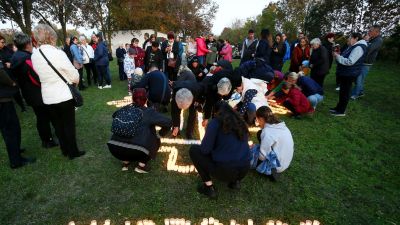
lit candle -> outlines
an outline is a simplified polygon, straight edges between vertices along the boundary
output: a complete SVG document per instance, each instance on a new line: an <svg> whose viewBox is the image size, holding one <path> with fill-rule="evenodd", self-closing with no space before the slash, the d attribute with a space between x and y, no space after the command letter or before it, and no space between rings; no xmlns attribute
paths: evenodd
<svg viewBox="0 0 400 225"><path fill-rule="evenodd" d="M125 221L125 225L131 225L131 222L129 221Z"/></svg>
<svg viewBox="0 0 400 225"><path fill-rule="evenodd" d="M232 219L230 221L230 225L236 225L236 221Z"/></svg>
<svg viewBox="0 0 400 225"><path fill-rule="evenodd" d="M253 225L253 220L252 219L248 219L247 223L249 224L247 225Z"/></svg>
<svg viewBox="0 0 400 225"><path fill-rule="evenodd" d="M278 220L278 222L277 220L275 224L278 225L282 225L282 222Z"/></svg>
<svg viewBox="0 0 400 225"><path fill-rule="evenodd" d="M191 225L191 221L187 220L186 222L185 220L185 225Z"/></svg>
<svg viewBox="0 0 400 225"><path fill-rule="evenodd" d="M108 218L106 221L105 219L104 225L110 225L111 222Z"/></svg>
<svg viewBox="0 0 400 225"><path fill-rule="evenodd" d="M208 224L208 219L207 218L203 218L203 223Z"/></svg>
<svg viewBox="0 0 400 225"><path fill-rule="evenodd" d="M314 220L313 223L313 225L320 225L320 222L316 220Z"/></svg>
<svg viewBox="0 0 400 225"><path fill-rule="evenodd" d="M75 225L75 222L73 221L71 221L67 224L70 225Z"/></svg>
<svg viewBox="0 0 400 225"><path fill-rule="evenodd" d="M214 224L212 225L219 225L219 220L214 219Z"/></svg>
<svg viewBox="0 0 400 225"><path fill-rule="evenodd" d="M300 225L305 225L305 223L304 222L300 222Z"/></svg>
<svg viewBox="0 0 400 225"><path fill-rule="evenodd" d="M97 225L97 221L96 220L92 220L90 224L91 225Z"/></svg>
<svg viewBox="0 0 400 225"><path fill-rule="evenodd" d="M268 225L274 225L275 223L273 220L269 220L267 224Z"/></svg>
<svg viewBox="0 0 400 225"><path fill-rule="evenodd" d="M137 225L144 225L142 220L139 220L137 223Z"/></svg>
<svg viewBox="0 0 400 225"><path fill-rule="evenodd" d="M170 225L170 220L168 218L164 220L164 224L166 225Z"/></svg>
<svg viewBox="0 0 400 225"><path fill-rule="evenodd" d="M306 223L304 224L308 225L312 225L312 221L310 220L306 220Z"/></svg>
<svg viewBox="0 0 400 225"><path fill-rule="evenodd" d="M208 224L212 225L211 224L213 225L214 223L214 218L212 217L211 216L208 220Z"/></svg>

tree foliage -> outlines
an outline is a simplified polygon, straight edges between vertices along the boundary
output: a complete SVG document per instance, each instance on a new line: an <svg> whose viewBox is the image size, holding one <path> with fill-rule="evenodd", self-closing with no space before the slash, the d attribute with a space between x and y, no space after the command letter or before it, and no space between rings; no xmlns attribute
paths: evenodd
<svg viewBox="0 0 400 225"><path fill-rule="evenodd" d="M6 19L13 21L18 24L22 31L29 34L31 33L31 27L32 21L31 16L32 8L34 0L0 0L0 18L1 20Z"/></svg>

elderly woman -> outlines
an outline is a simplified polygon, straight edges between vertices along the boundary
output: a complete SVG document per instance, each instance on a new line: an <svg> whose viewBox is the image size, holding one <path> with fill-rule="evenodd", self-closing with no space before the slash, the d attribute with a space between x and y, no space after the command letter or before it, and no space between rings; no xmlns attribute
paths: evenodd
<svg viewBox="0 0 400 225"><path fill-rule="evenodd" d="M79 82L79 74L64 52L56 48L57 34L49 25L40 24L33 29L35 39L38 43L38 50L33 52L31 58L33 67L38 74L41 84L41 91L44 104L46 104L49 111L50 117L54 124L55 131L60 143L60 147L63 155L67 156L71 159L82 156L85 152L79 150L76 141L75 118L75 104L70 90L66 83L61 79L57 73L49 64L51 63L56 70L71 84L77 85ZM46 62L45 56L50 61Z"/></svg>
<svg viewBox="0 0 400 225"><path fill-rule="evenodd" d="M296 45L296 47L294 47L291 57L291 62L289 70L291 72L298 72L301 70L302 62L305 60L309 60L310 56L310 47L308 46L308 42L306 37L302 37L299 41L299 44Z"/></svg>
<svg viewBox="0 0 400 225"><path fill-rule="evenodd" d="M315 81L322 87L323 87L324 80L326 76L329 72L329 54L327 50L324 46L321 45L321 42L319 38L314 38L316 39L312 39L310 43L313 50L312 51L310 58L310 62L309 62L311 70L311 74L310 77Z"/></svg>
<svg viewBox="0 0 400 225"><path fill-rule="evenodd" d="M338 76L340 83L339 101L335 107L330 109L331 114L334 116L345 116L346 109L350 96L352 84L360 73L363 65L364 60L366 56L367 45L366 41L362 39L361 33L352 33L350 37L350 47L348 48L339 55L338 53L333 53L337 63L336 74Z"/></svg>
<svg viewBox="0 0 400 225"><path fill-rule="evenodd" d="M101 32L91 37L93 41L96 46L94 53L94 60L97 72L98 72L98 88L100 89L107 88L111 88L111 79L108 72L109 66L108 50L106 44L104 43L102 34ZM106 85L103 86L103 80L105 80Z"/></svg>
<svg viewBox="0 0 400 225"><path fill-rule="evenodd" d="M217 198L217 194L213 184L212 177L216 178L223 181L228 182L228 187L232 189L240 189L240 182L248 172L250 163L250 154L248 142L249 133L245 122L238 113L233 110L228 103L222 101L215 105L214 117L210 122L206 130L205 135L200 145L192 145L189 151L190 157L201 178L204 183L198 187L197 191L212 199Z"/></svg>
<svg viewBox="0 0 400 225"><path fill-rule="evenodd" d="M135 114L140 117L137 121L136 131L133 137L123 136L115 132L113 134L110 141L107 144L112 155L123 162L123 170L127 170L130 162L135 161L139 162L134 170L139 173L148 173L150 169L148 162L156 157L157 152L160 146L160 140L156 132L155 126L160 126L162 129L158 132L162 136L168 133L172 125L171 119L162 114L157 112L152 108L146 107L147 99L146 90L143 88L133 89L132 98L132 104L124 107L113 114L113 118L123 118L129 114Z"/></svg>
<svg viewBox="0 0 400 225"><path fill-rule="evenodd" d="M18 49L18 51L11 57L11 69L17 80L17 82L20 88L25 101L32 107L36 117L36 128L42 142L42 147L47 148L58 146L58 145L53 139L50 124L50 116L47 107L43 102L39 77L36 72L32 67L31 58L33 47L31 41L31 37L23 33L16 33L14 36L14 42Z"/></svg>

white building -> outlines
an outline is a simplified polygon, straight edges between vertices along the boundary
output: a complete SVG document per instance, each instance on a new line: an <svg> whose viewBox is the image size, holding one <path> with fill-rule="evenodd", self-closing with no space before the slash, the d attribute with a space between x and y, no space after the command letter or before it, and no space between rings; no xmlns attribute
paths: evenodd
<svg viewBox="0 0 400 225"><path fill-rule="evenodd" d="M141 47L143 44L145 40L144 39L144 34L147 33L150 35L156 33L157 37L162 37L167 38L167 34L159 32L156 32L152 29L146 29L142 30L125 30L117 31L113 32L111 38L112 48L112 52L113 56L115 56L115 52L118 47L122 44L124 45L127 43L131 43L132 38L136 38L139 39L139 46Z"/></svg>

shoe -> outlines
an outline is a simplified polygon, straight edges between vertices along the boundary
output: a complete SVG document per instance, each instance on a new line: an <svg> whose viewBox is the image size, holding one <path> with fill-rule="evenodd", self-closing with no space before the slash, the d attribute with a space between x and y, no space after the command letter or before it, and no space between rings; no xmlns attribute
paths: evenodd
<svg viewBox="0 0 400 225"><path fill-rule="evenodd" d="M25 148L20 148L20 153L23 153L27 150Z"/></svg>
<svg viewBox="0 0 400 225"><path fill-rule="evenodd" d="M122 165L122 169L120 170L124 171L128 171L130 163L127 163L123 162Z"/></svg>
<svg viewBox="0 0 400 225"><path fill-rule="evenodd" d="M103 89L103 86L98 86L98 89Z"/></svg>
<svg viewBox="0 0 400 225"><path fill-rule="evenodd" d="M352 100L355 100L359 97L354 95L353 95L349 98Z"/></svg>
<svg viewBox="0 0 400 225"><path fill-rule="evenodd" d="M207 196L208 198L213 199L217 199L217 193L213 185L211 186L207 186L204 184L202 184L197 187L197 191L201 194L203 194Z"/></svg>
<svg viewBox="0 0 400 225"><path fill-rule="evenodd" d="M52 148L57 146L60 144L56 143L52 138L50 141L42 141L42 147L45 148Z"/></svg>
<svg viewBox="0 0 400 225"><path fill-rule="evenodd" d="M77 153L73 155L69 155L69 159L72 160L76 158L80 157L86 154L86 152L84 151L78 151Z"/></svg>
<svg viewBox="0 0 400 225"><path fill-rule="evenodd" d="M150 170L150 166L149 168L148 164L147 164L143 167L139 165L136 166L134 170L135 172L140 173L148 173Z"/></svg>
<svg viewBox="0 0 400 225"><path fill-rule="evenodd" d="M106 89L107 88L111 88L113 86L109 85L106 85L102 88Z"/></svg>
<svg viewBox="0 0 400 225"><path fill-rule="evenodd" d="M231 189L236 190L240 190L241 187L240 182L238 179L237 181L231 182L228 184L228 187Z"/></svg>
<svg viewBox="0 0 400 225"><path fill-rule="evenodd" d="M336 91L340 91L340 87L336 87L335 89Z"/></svg>
<svg viewBox="0 0 400 225"><path fill-rule="evenodd" d="M365 96L365 94L364 93L360 93L358 96L358 98Z"/></svg>
<svg viewBox="0 0 400 225"><path fill-rule="evenodd" d="M17 164L12 164L9 166L13 169L16 169L22 167L26 165L35 163L36 162L36 158L25 158L21 157L21 162Z"/></svg>
<svg viewBox="0 0 400 225"><path fill-rule="evenodd" d="M333 112L331 112L331 114L332 116L343 117L345 116L345 113L341 113L337 111Z"/></svg>
<svg viewBox="0 0 400 225"><path fill-rule="evenodd" d="M335 113L336 112L336 108L330 108L329 111L331 113Z"/></svg>
<svg viewBox="0 0 400 225"><path fill-rule="evenodd" d="M276 168L272 168L274 169L271 169L271 174L269 178L270 178L270 180L275 182L278 181L279 177L279 173L277 172Z"/></svg>

